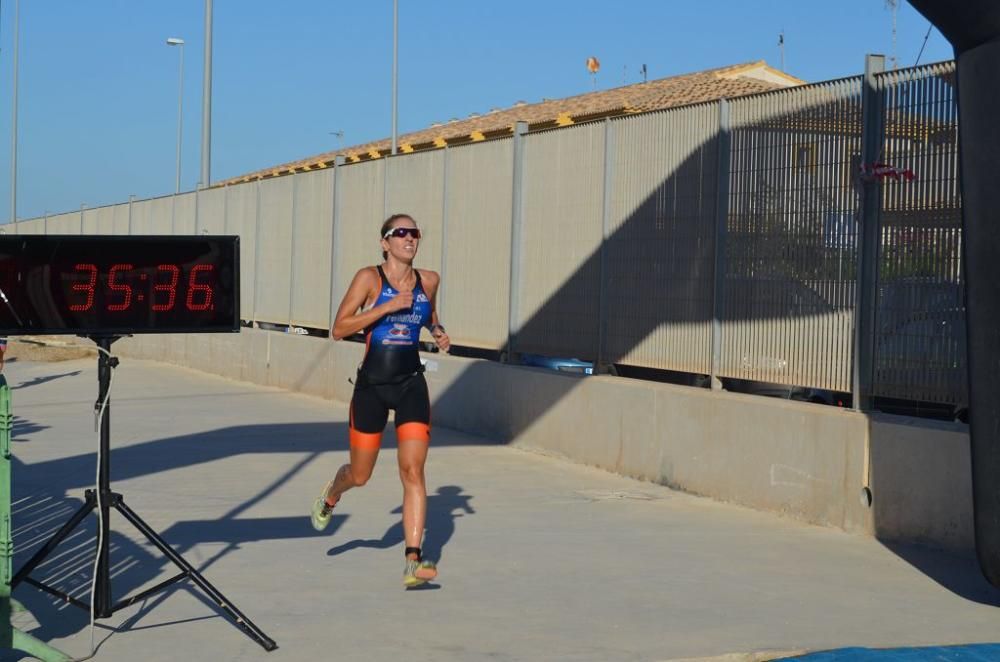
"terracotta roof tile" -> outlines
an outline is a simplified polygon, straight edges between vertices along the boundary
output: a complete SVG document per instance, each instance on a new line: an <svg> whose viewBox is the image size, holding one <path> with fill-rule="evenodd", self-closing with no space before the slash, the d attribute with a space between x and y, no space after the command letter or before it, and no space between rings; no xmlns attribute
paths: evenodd
<svg viewBox="0 0 1000 662"><path fill-rule="evenodd" d="M517 121L525 121L533 128L562 125L590 119L663 109L764 92L800 84L805 82L769 68L763 60L661 79L532 104L520 103L508 108L434 126L398 136L398 142L402 151L440 147L450 143L472 141L510 134ZM339 149L232 178L219 184L227 184L286 174L298 170L329 165L339 153L352 160L364 160L388 154L391 148L391 138Z"/></svg>

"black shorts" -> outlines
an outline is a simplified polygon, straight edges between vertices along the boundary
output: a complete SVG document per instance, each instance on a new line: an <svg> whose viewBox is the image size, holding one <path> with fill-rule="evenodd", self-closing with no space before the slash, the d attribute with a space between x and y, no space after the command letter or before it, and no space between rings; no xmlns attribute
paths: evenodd
<svg viewBox="0 0 1000 662"><path fill-rule="evenodd" d="M361 383L356 385L350 407L350 445L357 448L376 449L380 447L382 434L388 419L389 410L395 410L395 422L398 441L413 440L428 442L430 437L430 405L427 385L423 375L418 373L397 383L376 385Z"/></svg>

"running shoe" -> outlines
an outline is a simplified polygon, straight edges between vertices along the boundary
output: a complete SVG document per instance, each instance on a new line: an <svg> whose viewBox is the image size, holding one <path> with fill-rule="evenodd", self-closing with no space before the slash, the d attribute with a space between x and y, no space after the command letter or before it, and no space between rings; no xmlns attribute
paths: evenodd
<svg viewBox="0 0 1000 662"><path fill-rule="evenodd" d="M331 520L332 516L333 507L327 503L326 498L330 488L332 487L333 481L327 483L322 492L313 503L311 513L311 521L313 528L317 531L323 531Z"/></svg>
<svg viewBox="0 0 1000 662"><path fill-rule="evenodd" d="M423 584L437 576L437 571L434 562L426 560L421 561L416 559L406 559L406 563L404 569L403 583L406 588L412 588Z"/></svg>

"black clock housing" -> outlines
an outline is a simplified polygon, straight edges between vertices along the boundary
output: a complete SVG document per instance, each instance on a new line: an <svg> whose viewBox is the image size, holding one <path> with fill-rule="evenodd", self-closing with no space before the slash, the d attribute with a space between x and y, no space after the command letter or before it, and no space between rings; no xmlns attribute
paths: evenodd
<svg viewBox="0 0 1000 662"><path fill-rule="evenodd" d="M0 235L0 335L47 334L71 334L78 335L156 333L231 332L239 331L239 238L235 236L89 236L67 235Z"/></svg>

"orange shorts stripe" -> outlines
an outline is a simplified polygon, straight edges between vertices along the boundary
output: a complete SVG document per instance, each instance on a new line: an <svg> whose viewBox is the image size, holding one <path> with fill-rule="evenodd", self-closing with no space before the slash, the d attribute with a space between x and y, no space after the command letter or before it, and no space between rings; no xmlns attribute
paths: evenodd
<svg viewBox="0 0 1000 662"><path fill-rule="evenodd" d="M418 441L429 442L430 438L430 427L428 424L419 422L409 422L398 425L396 430L397 436L397 442L404 441Z"/></svg>
<svg viewBox="0 0 1000 662"><path fill-rule="evenodd" d="M356 430L352 427L349 432L350 447L368 450L375 450L380 448L381 440L381 433L365 433Z"/></svg>

